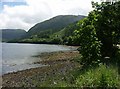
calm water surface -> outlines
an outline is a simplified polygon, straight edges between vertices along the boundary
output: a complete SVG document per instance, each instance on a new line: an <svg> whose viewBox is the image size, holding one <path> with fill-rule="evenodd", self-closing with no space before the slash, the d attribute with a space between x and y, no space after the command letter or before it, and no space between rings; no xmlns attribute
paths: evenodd
<svg viewBox="0 0 120 89"><path fill-rule="evenodd" d="M37 64L32 64L35 62L40 61L40 58L34 57L32 56L39 55L42 53L47 52L63 51L65 51L71 50L75 49L67 46L57 45L38 44L27 44L11 43L0 43L1 46L2 44L2 54L0 56L2 56L2 61L0 61L0 63L3 65L1 66L0 67L2 70L0 73L0 75L5 74L10 72L14 72L27 69L38 67L42 66L46 66L45 65Z"/></svg>

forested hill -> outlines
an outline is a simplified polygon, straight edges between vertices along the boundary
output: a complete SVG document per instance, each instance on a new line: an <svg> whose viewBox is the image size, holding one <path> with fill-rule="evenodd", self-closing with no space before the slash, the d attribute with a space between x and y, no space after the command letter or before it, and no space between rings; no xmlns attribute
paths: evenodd
<svg viewBox="0 0 120 89"><path fill-rule="evenodd" d="M1 34L3 35L1 36L0 37L2 37L2 42L3 41L9 41L15 39L19 39L25 36L26 35L26 31L25 30L17 29L1 29L0 31L0 35Z"/></svg>
<svg viewBox="0 0 120 89"><path fill-rule="evenodd" d="M8 42L15 42L28 43L32 43L47 44L69 44L71 42L69 38L72 34L73 36L73 33L77 26L76 27L76 23L86 17L86 16L79 15L75 16L77 15L59 15L61 16L57 16L43 22L37 24L31 28L30 29L27 33L26 35L23 39L17 40L12 40Z"/></svg>
<svg viewBox="0 0 120 89"><path fill-rule="evenodd" d="M78 15L79 16L71 15L61 15L57 16L43 22L37 24L31 28L30 29L28 32L29 37L30 35L39 34L39 32L44 32L42 31L48 30L54 32L58 31L62 29L70 24L80 20L81 19L85 17L86 16Z"/></svg>

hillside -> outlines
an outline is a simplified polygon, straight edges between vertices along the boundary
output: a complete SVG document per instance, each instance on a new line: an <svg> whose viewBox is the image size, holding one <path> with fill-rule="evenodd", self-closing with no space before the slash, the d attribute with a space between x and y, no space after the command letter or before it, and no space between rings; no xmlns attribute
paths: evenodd
<svg viewBox="0 0 120 89"><path fill-rule="evenodd" d="M8 41L16 39L19 39L25 36L26 35L26 31L25 30L17 29L2 29L1 31L0 29L0 33L2 33L2 37L1 35L2 39L2 41Z"/></svg>
<svg viewBox="0 0 120 89"><path fill-rule="evenodd" d="M46 33L50 32L48 33L52 32L53 33L58 31L62 29L70 24L80 20L81 19L85 17L86 16L78 15L79 16L71 15L59 15L61 16L57 16L43 22L37 24L31 28L30 29L28 32L28 36L29 36L37 34L42 35L40 33L42 32L43 35L44 31L48 31Z"/></svg>
<svg viewBox="0 0 120 89"><path fill-rule="evenodd" d="M25 65L27 64L30 65L30 69L14 71L14 69L12 73L5 74L1 76L3 81L1 86L6 88L11 87L21 87L25 88L30 87L30 88L34 87L39 88L45 87L56 88L71 87L79 89L83 88L84 89L120 89L120 1L112 1L108 2L108 0L101 0L101 2L92 1L91 3L92 9L89 13L87 17L80 19L76 21L66 19L67 17L63 19L64 16L60 16L52 18L49 20L37 24L29 30L27 34L24 38L17 40L11 41L14 42L31 43L35 43L39 44L36 49L35 44L33 44L31 48L26 45L28 49L22 48L23 52L22 51L18 49L19 53L13 48L13 52L16 51L15 56L12 57L12 51L8 49L10 47L6 46L8 50L2 52L6 54L11 53L11 54L4 57L18 59L13 61L20 62L22 60L18 60L21 56L26 59L27 58L28 60ZM12 63L11 60L7 61L8 60L3 60L3 66L9 73L9 67L11 71L15 66L19 68L20 66L25 67L23 62L22 65L18 65L18 63ZM61 47L66 47L70 50L59 50L57 51L47 49L44 45L40 46L42 44L57 44L56 48ZM26 51L30 48L30 55L26 55ZM54 49L55 47L49 45L49 49ZM32 65L42 65L40 66L36 66L33 69ZM22 56L21 53L24 54L27 56ZM42 51L42 47L46 49ZM16 56L16 53L21 54ZM75 12L80 13L79 10ZM90 8L86 8L87 11ZM57 45L61 43L63 45ZM33 58L33 61L29 60ZM24 45L19 44L23 47ZM75 15L71 17L76 17ZM30 63L27 62L30 61Z"/></svg>
<svg viewBox="0 0 120 89"><path fill-rule="evenodd" d="M75 35L74 31L78 29L79 29L79 24L78 26L79 21L76 22L71 24L59 31L51 35L51 39L59 39L62 41L59 41L59 44L74 45L80 45L78 40L73 42L71 37Z"/></svg>
<svg viewBox="0 0 120 89"><path fill-rule="evenodd" d="M84 18L85 18L85 16L77 15L79 16L71 15L59 15L61 16L57 16L43 22L37 24L31 28L30 29L27 33L26 37L23 37L25 38L18 41L10 41L13 42L30 43L34 43L47 44L65 44L70 42L66 42L69 40L66 41L66 38L67 40L69 36L73 35L73 33L77 26L76 27L77 22Z"/></svg>

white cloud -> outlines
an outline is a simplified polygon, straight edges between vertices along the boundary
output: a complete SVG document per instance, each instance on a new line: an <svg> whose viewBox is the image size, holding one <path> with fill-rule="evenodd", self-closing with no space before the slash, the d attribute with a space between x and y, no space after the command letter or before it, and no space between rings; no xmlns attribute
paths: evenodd
<svg viewBox="0 0 120 89"><path fill-rule="evenodd" d="M66 15L70 14L79 15L87 15L90 10L92 9L91 4L91 0L26 0L27 5L23 5L11 7L6 5L4 5L4 9L3 10L0 14L0 29L7 28L14 28L25 29L26 31L31 27L37 23L45 20L50 18L54 16L61 15ZM17 0L11 0L15 2ZM24 0L20 0L22 1Z"/></svg>
<svg viewBox="0 0 120 89"><path fill-rule="evenodd" d="M25 0L1 0L1 2L25 2Z"/></svg>

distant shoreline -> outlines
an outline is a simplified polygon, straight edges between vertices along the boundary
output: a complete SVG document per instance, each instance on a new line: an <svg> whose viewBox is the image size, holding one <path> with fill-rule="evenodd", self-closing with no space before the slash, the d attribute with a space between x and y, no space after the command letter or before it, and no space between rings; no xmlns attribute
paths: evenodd
<svg viewBox="0 0 120 89"><path fill-rule="evenodd" d="M75 47L79 47L81 45L72 45L60 44L49 43L45 43L33 42L0 42L3 43L12 43L25 44L41 44L54 45L61 45L66 46L70 46L73 47L71 46Z"/></svg>
<svg viewBox="0 0 120 89"><path fill-rule="evenodd" d="M62 44L55 43L45 42L13 42L9 41L11 42L4 42L5 43L18 43L31 44L43 44L56 45L60 45L73 46L81 46L79 45L74 45ZM3 43L3 42L2 42L2 43Z"/></svg>

